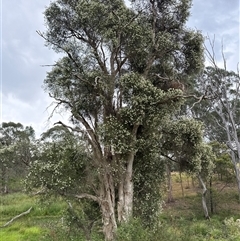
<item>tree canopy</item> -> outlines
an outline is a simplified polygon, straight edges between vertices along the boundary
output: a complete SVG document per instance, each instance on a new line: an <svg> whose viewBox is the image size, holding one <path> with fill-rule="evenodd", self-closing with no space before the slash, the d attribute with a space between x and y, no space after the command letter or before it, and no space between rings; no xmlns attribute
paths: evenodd
<svg viewBox="0 0 240 241"><path fill-rule="evenodd" d="M25 177L28 168L33 159L34 154L34 145L35 133L32 127L28 126L24 127L21 123L9 122L3 122L0 128L0 158L1 188L3 193L8 193L6 192L12 191L10 187L10 179L17 183L20 179Z"/></svg>
<svg viewBox="0 0 240 241"><path fill-rule="evenodd" d="M156 1L132 1L130 6L119 0L77 0L57 0L52 2L45 12L45 16L47 31L39 34L53 50L63 55L48 73L44 83L46 91L57 103L56 108L62 107L69 113L71 124L58 123L76 134L78 143L84 143L84 148L81 149L82 157L87 158L88 174L92 177L88 183L88 190L77 189L65 188L63 192L56 191L59 194L67 196L71 195L79 199L89 199L98 203L102 214L103 230L106 240L113 240L118 223L126 222L132 217L135 203L143 204L147 209L146 201L151 196L153 205L152 212L157 213L158 190L159 182L163 175L162 153L176 152L178 158L188 158L189 163L202 163L201 159L206 152L201 143L201 137L202 130L197 122L180 119L176 115L184 102L183 85L188 86L192 77L202 69L203 59L202 35L198 32L185 27L192 1L186 0ZM58 149L53 148L46 153L51 153L56 149L57 160L53 155L43 157L40 163L44 166L45 160L53 164L51 168L63 172L71 177L72 173L64 172L65 166L59 165L71 161L73 156L65 156L68 147L60 144ZM43 186L49 189L55 182L49 178L47 182L37 178L33 171L31 176L36 178L39 186ZM195 147L196 151L188 152L188 147ZM81 163L80 159L74 159L74 164ZM147 217L146 208L142 215ZM79 180L74 181L76 185L81 178L79 173ZM42 170L39 166L35 171ZM199 173L202 168L197 168ZM139 191L144 187L144 192Z"/></svg>

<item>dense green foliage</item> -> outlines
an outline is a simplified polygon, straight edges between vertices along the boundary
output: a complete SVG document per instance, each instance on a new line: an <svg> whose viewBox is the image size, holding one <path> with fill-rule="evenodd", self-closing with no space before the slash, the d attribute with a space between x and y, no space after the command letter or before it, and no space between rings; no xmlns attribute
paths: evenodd
<svg viewBox="0 0 240 241"><path fill-rule="evenodd" d="M97 202L100 207L104 226L103 231L107 240L112 240L118 224L130 220L133 214L150 226L160 210L161 196L159 190L161 182L164 178L165 158L170 156L180 164L183 159L188 163L186 169L191 172L210 174L212 153L209 147L203 144L201 127L198 122L175 117L184 102L184 85L189 85L192 78L203 68L203 39L201 34L185 27L191 4L190 0L154 1L131 1L131 7L120 0L85 1L57 0L51 3L45 12L47 31L39 34L54 51L63 55L48 74L44 82L46 90L57 103L56 108L63 106L71 118L71 124L58 123L75 133L67 135L75 140L70 141L64 137L53 136L52 141L42 145L38 160L33 165L30 173L28 184L65 197L85 198Z"/></svg>
<svg viewBox="0 0 240 241"><path fill-rule="evenodd" d="M20 196L25 204L21 208L14 202L11 207L8 203L15 199L14 194L3 197L1 211L4 221L34 205L34 209L29 218L23 218L26 227L16 224L15 229L21 233L18 240L116 240L120 241L135 240L237 240L239 236L239 220L228 215L220 216L219 212L223 189L230 184L233 170L230 162L231 158L240 184L239 105L239 76L235 73L215 67L207 67L203 72L203 37L199 32L186 28L185 24L189 16L191 0L133 0L126 4L121 0L56 0L51 2L45 13L46 33L37 32L45 40L47 45L62 56L48 73L44 82L45 89L55 101L57 110L64 111L69 117L69 123L58 122L36 141L34 137L34 130L19 123L3 123L1 129L0 159L2 192L7 193L12 180L19 181L25 176L27 190L42 197L42 206L33 202L35 198L27 198ZM189 200L184 199L185 205L179 205L180 211L175 215L162 213L165 196L164 182L167 174L169 192L171 188L171 170L172 166L181 173L185 172L193 181L197 176L202 187L202 196L192 194L195 207L190 209L191 215L180 213ZM3 235L9 240L16 239L16 233L10 234L14 229L15 224L3 230ZM207 207L211 208L211 213L218 215L210 221L203 220L200 208L202 197L205 218L209 218ZM226 196L230 195L228 202L235 205L236 195L226 191ZM184 197L184 188L180 174L181 190ZM186 113L195 117L195 119L186 117ZM216 178L222 185L219 190ZM192 95L194 91L201 97ZM206 139L213 142L205 143ZM205 186L209 187L209 193Z"/></svg>
<svg viewBox="0 0 240 241"><path fill-rule="evenodd" d="M2 193L5 193L13 191L21 190L22 188L19 182L24 179L27 173L30 164L34 157L35 148L34 141L34 132L33 128L28 126L24 127L21 123L8 122L8 123L3 122L0 131L1 134L0 139L0 168L1 182L0 184Z"/></svg>
<svg viewBox="0 0 240 241"><path fill-rule="evenodd" d="M75 193L79 188L83 191L87 189L87 185L86 177L85 173L87 172L86 168L86 164L90 159L84 150L84 146L78 143L75 136L66 128L59 126L57 126L50 129L46 132L42 134L42 137L38 144L39 151L37 160L32 163L31 168L26 181L27 186L32 188L39 187L39 181L46 195L49 191L51 193L60 193L65 194L67 189L69 193ZM37 177L35 176L37 173Z"/></svg>

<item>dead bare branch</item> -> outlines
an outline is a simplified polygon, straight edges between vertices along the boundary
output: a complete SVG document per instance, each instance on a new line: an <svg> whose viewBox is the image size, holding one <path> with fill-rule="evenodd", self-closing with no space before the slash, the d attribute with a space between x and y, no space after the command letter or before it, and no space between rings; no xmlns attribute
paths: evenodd
<svg viewBox="0 0 240 241"><path fill-rule="evenodd" d="M32 194L31 195L31 196L35 196L45 194L46 192L46 190L44 189L40 189L42 190L39 190L36 192Z"/></svg>
<svg viewBox="0 0 240 241"><path fill-rule="evenodd" d="M30 213L32 209L32 207L30 207L27 211L23 212L20 214L14 217L9 221L2 226L0 227L2 228L6 227L12 223L12 222L21 217Z"/></svg>
<svg viewBox="0 0 240 241"><path fill-rule="evenodd" d="M163 77L158 74L155 74L155 76L156 76L160 79L166 81L166 80L170 81L171 79L168 77Z"/></svg>
<svg viewBox="0 0 240 241"><path fill-rule="evenodd" d="M202 101L202 100L211 99L213 98L212 95L210 96L203 95L198 97L194 95L190 96L186 96L186 98L193 97L199 101L194 102L192 106L191 108L190 106L190 110L192 110L194 106Z"/></svg>
<svg viewBox="0 0 240 241"><path fill-rule="evenodd" d="M66 196L70 196L74 197L78 199L82 199L86 198L84 199L89 199L94 201L100 203L100 201L101 201L99 197L89 194L85 193L81 193L83 194L77 194L73 195L69 194L66 194Z"/></svg>
<svg viewBox="0 0 240 241"><path fill-rule="evenodd" d="M222 57L224 64L224 70L226 70L227 72L226 60L223 49L223 41L222 39L221 50Z"/></svg>

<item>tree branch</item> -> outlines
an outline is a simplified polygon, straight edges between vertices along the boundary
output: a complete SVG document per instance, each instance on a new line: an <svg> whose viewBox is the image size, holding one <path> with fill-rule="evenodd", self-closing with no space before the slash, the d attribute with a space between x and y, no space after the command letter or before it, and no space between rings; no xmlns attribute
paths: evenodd
<svg viewBox="0 0 240 241"><path fill-rule="evenodd" d="M108 72L107 68L105 64L105 60L103 61L102 62L100 55L99 57L98 48L96 42L92 40L88 34L89 33L86 33L89 38L89 42L88 42L91 47L92 47L93 51L93 53L99 65L103 72L104 72L107 76ZM102 50L103 52L103 49Z"/></svg>
<svg viewBox="0 0 240 241"><path fill-rule="evenodd" d="M167 158L171 161L176 163L180 163L179 162L175 160L171 157L169 157L166 153L165 155L162 151L161 154L161 155Z"/></svg>
<svg viewBox="0 0 240 241"><path fill-rule="evenodd" d="M57 122L53 124L55 125L59 125L58 124L62 125L62 126L67 128L73 131L73 132L77 131L75 132L84 133L82 134L86 133L84 131L79 129L80 128L74 128L68 125L67 125L60 121Z"/></svg>
<svg viewBox="0 0 240 241"><path fill-rule="evenodd" d="M92 200L96 202L100 203L101 199L100 201L100 198L90 194L84 193L76 195L71 195L74 197L78 199L84 199L84 198Z"/></svg>
<svg viewBox="0 0 240 241"><path fill-rule="evenodd" d="M194 95L190 97L194 97L194 98L199 100L195 102L194 103L192 106L191 108L190 106L190 110L192 110L195 105L199 103L203 100L210 99L213 97L211 96L207 96L203 95L198 97Z"/></svg>
<svg viewBox="0 0 240 241"><path fill-rule="evenodd" d="M2 228L7 227L9 225L15 220L21 217L30 213L32 209L32 207L30 207L27 211L23 212L20 214L12 218L12 219L2 226L0 227Z"/></svg>
<svg viewBox="0 0 240 241"><path fill-rule="evenodd" d="M102 158L103 155L102 154L101 148L99 142L98 142L96 134L91 127L84 117L78 113L79 114L75 114L74 116L77 120L81 122L85 128L89 136L88 139L93 148L93 150L98 156L98 158Z"/></svg>

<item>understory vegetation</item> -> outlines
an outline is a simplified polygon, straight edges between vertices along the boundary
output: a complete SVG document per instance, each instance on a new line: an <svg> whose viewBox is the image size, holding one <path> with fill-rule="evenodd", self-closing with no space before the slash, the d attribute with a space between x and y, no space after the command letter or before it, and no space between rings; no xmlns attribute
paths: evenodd
<svg viewBox="0 0 240 241"><path fill-rule="evenodd" d="M221 181L216 177L213 181L214 187L212 191L213 209L210 220L206 220L204 217L201 204L201 192L198 181L182 173L182 184L178 172L172 172L172 190L173 200L171 203L165 202L162 206L162 211L159 216L156 226L147 228L137 219L133 219L127 224L119 227L116 240L121 241L160 241L168 241L175 240L193 241L197 240L202 241L209 240L236 241L240 240L240 223L239 219L240 207L238 200L238 195L237 186L234 181L226 182L226 180ZM31 212L17 219L6 227L0 229L0 234L1 240L16 241L33 241L37 240L54 241L81 241L90 240L95 241L104 240L101 230L101 223L94 223L90 235L87 240L83 231L75 226L69 224L69 217L65 211L68 205L66 202L59 198L46 201L39 200L38 196L31 196L21 193L12 193L1 197L0 215L1 219L0 225L2 226L14 217L32 207Z"/></svg>

